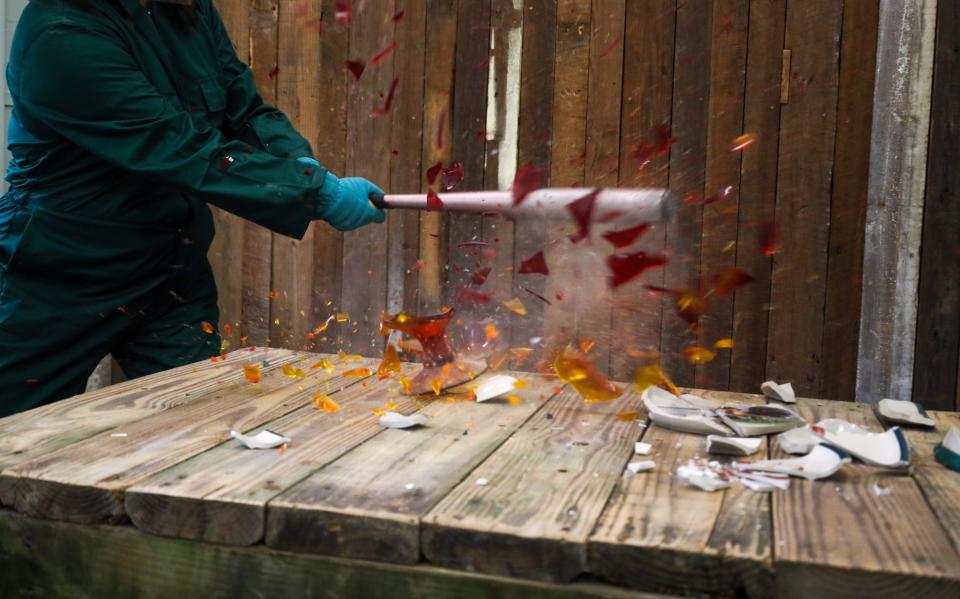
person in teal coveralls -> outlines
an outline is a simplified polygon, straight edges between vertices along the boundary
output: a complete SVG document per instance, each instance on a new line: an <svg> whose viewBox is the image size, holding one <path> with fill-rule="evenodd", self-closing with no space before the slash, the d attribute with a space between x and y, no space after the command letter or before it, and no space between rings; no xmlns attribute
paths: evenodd
<svg viewBox="0 0 960 599"><path fill-rule="evenodd" d="M208 203L290 237L302 238L312 220L323 219L341 231L384 221L385 215L367 200L371 192L383 193L371 182L358 178L339 179L315 161L309 144L282 113L261 100L248 67L239 61L212 0L32 0L24 10L14 38L6 77L14 105L9 127L10 162L6 176L11 188L0 200L0 417L82 392L87 378L101 358L111 352L131 379L219 354L220 338L203 330L203 322L218 322L217 293L206 254L215 232Z"/></svg>

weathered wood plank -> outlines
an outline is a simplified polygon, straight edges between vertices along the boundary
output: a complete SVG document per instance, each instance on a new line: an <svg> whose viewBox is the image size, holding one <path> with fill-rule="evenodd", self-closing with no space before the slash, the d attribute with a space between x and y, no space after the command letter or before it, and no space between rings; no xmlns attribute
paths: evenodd
<svg viewBox="0 0 960 599"><path fill-rule="evenodd" d="M151 598L207 596L270 597L275 599L325 597L389 597L420 599L451 596L480 599L494 596L503 599L563 598L656 599L653 595L641 594L592 583L558 585L456 572L428 566L401 566L295 554L262 548L239 548L150 536L128 526L80 525L39 520L0 510L0 586L11 599L42 597L54 599L72 599L78 596Z"/></svg>
<svg viewBox="0 0 960 599"><path fill-rule="evenodd" d="M235 441L230 440L130 487L125 493L125 510L136 527L148 533L235 545L251 545L264 539L267 501L383 430L372 411L392 400L397 404L397 411L409 413L415 409L414 399L402 394L399 382L387 379L353 386L332 395L341 408L338 413L329 413L308 404L266 424L262 427L291 438L287 451L250 451Z"/></svg>
<svg viewBox="0 0 960 599"><path fill-rule="evenodd" d="M933 453L934 447L940 443L951 426L960 428L960 414L952 412L929 411L929 415L936 420L936 427L932 430L916 427L903 426L903 430L911 446L911 458L913 466L913 476L931 507L956 547L960 552L960 474L951 471L935 460Z"/></svg>
<svg viewBox="0 0 960 599"><path fill-rule="evenodd" d="M625 0L602 1L594 0L591 5L585 152L584 157L584 185L592 187L616 187L618 178L621 140L621 109L624 65ZM607 281L607 270L603 261L613 250L605 241L599 241L595 247L574 247L566 258L574 263L574 275L567 281L570 286L565 293L576 302L576 334L580 342L590 339L596 344L591 354L595 367L602 372L608 372L612 341L611 312ZM596 238L612 225L593 224ZM586 239L580 245L592 243Z"/></svg>
<svg viewBox="0 0 960 599"><path fill-rule="evenodd" d="M517 137L517 157L519 165L531 164L545 173L545 184L549 184L551 168L555 53L557 30L557 5L555 0L523 0L522 46L520 59L519 110ZM528 313L525 317L506 310L501 317L502 322L509 322L510 339L514 346L531 346L530 338L542 336L546 304L519 288L525 287L541 295L546 295L546 280L542 275L516 274L513 289L504 299L521 295ZM513 266L515 274L523 260L541 250L549 239L549 227L546 219L523 218L515 221L513 241Z"/></svg>
<svg viewBox="0 0 960 599"><path fill-rule="evenodd" d="M883 398L909 400L912 394L917 318L917 301L927 153L930 128L931 91L934 68L937 0L887 0L880 3L870 167L864 247L872 249L863 256L863 284L856 391L857 401L876 403Z"/></svg>
<svg viewBox="0 0 960 599"><path fill-rule="evenodd" d="M712 31L712 11L691 3L677 2L676 11L673 106L671 126L676 142L670 150L669 187L682 201L673 221L665 225L665 248L669 261L663 270L663 279L665 287L697 289L699 282L699 245L702 235L702 208L695 200L703 197L710 87L711 44L707 43ZM662 365L678 385L694 385L695 367L682 358L679 352L695 338L686 322L676 316L676 299L668 295L663 297L663 314L661 330Z"/></svg>
<svg viewBox="0 0 960 599"><path fill-rule="evenodd" d="M343 309L352 315L351 324L343 330L344 348L347 352L375 356L382 354L383 340L377 333L377 326L386 305L388 226L372 224L344 234L341 300ZM393 81L393 57L392 52L378 64L368 63L359 81L351 82L348 88L347 120L346 171L350 176L365 177L381 187L390 182L392 114L371 118L371 113L380 106ZM368 60L393 42L395 0L379 0L375 2L353 4L350 20L350 59Z"/></svg>
<svg viewBox="0 0 960 599"><path fill-rule="evenodd" d="M574 390L567 388L554 397L462 483L451 491L421 522L421 541L424 554L431 563L474 572L502 574L553 581L569 581L583 572L586 565L586 542L641 433L636 423L613 417L619 411L636 411L640 405L639 395L631 392L608 404L586 404ZM476 478L487 478L487 486L475 485Z"/></svg>
<svg viewBox="0 0 960 599"><path fill-rule="evenodd" d="M727 595L761 597L771 596L773 582L771 559L773 531L770 522L769 496L735 485L723 491L707 493L687 485L675 475L676 470L697 454L706 455L704 436L671 431L651 424L642 439L654 447L650 458L657 463L655 470L623 478L618 484L590 540L589 570L603 579L638 589L667 589L685 594ZM764 403L759 396L717 392L696 392L713 399L739 403ZM760 451L749 459L766 458L765 442Z"/></svg>
<svg viewBox="0 0 960 599"><path fill-rule="evenodd" d="M713 12L709 107L704 195L708 197L731 189L724 200L703 206L700 270L706 278L735 266L736 256L734 250L738 235L739 187L742 153L730 151L731 141L742 133L743 127L748 36L749 4L748 0L714 0ZM700 345L708 348L719 339L733 337L733 299L711 298L713 302L708 315L702 319L698 333ZM727 390L730 382L731 352L721 350L712 361L697 366L697 387ZM755 147L745 151L756 151Z"/></svg>
<svg viewBox="0 0 960 599"><path fill-rule="evenodd" d="M425 38L426 0L404 1L404 18L395 25L396 49L394 53L394 72L398 82L394 105L392 147L395 152L391 165L390 191L394 193L415 193L420 191L423 178L421 166L423 127L423 84L425 69L425 48L423 42ZM388 212L389 245L388 262L388 288L387 309L394 314L402 310L416 312L419 271L413 269L419 254L419 215L417 211L401 210Z"/></svg>
<svg viewBox="0 0 960 599"><path fill-rule="evenodd" d="M920 265L916 341L913 375L913 399L929 409L947 410L960 408L960 403L955 403L960 394L960 309L960 243L957 238L960 230L960 171L956 167L960 158L960 96L957 83L960 79L960 54L956 42L960 33L960 4L942 0L938 5L934 76Z"/></svg>
<svg viewBox="0 0 960 599"><path fill-rule="evenodd" d="M245 222L244 226L242 260L242 325L240 334L247 337L251 345L268 345L271 337L269 294L271 286L272 235L270 231L251 222ZM259 94L267 104L276 104L276 80L271 74L277 66L278 42L277 34L278 14L278 0L254 0L250 7L250 66Z"/></svg>
<svg viewBox="0 0 960 599"><path fill-rule="evenodd" d="M329 393L357 382L358 378L345 379L338 373L332 375L321 369L310 374L307 379L293 381L278 373L272 373L257 384L242 384L200 399L127 424L122 437L105 432L4 471L0 476L0 488L9 489L12 501L7 503L19 512L47 518L80 522L116 521L124 519L123 495L126 488L167 468L226 441L231 429L248 431L311 402L315 390Z"/></svg>
<svg viewBox="0 0 960 599"><path fill-rule="evenodd" d="M824 311L829 230L822 224L829 222L837 101L839 45L842 5L829 0L787 4L785 46L791 50L789 102L781 109L780 150L777 185L777 219L782 235L782 250L774 256L774 277L767 349L767 377L777 380L790 380L798 393L816 397L821 385Z"/></svg>
<svg viewBox="0 0 960 599"><path fill-rule="evenodd" d="M877 13L879 3L874 0L848 0L844 2L843 25L841 39L837 129L829 226L828 268L826 274L826 300L822 360L830 366L823 369L820 391L816 396L828 399L852 401L855 395L857 354L861 296L861 279L864 248L864 227L868 187L864 184L869 174L869 163L872 105L863 100L871 96L874 84L877 37Z"/></svg>
<svg viewBox="0 0 960 599"><path fill-rule="evenodd" d="M337 176L344 176L346 171L345 149L346 145L347 111L346 106L348 74L344 66L349 54L349 31L337 23L335 16L335 0L323 0L319 59L319 76L323 84L318 86L318 103L321 108L317 114L319 134L314 149L318 161ZM310 318L311 330L327 319L329 315L341 309L343 256L343 235L325 222L318 222L312 225L314 230L313 269L311 276L313 294ZM339 324L312 340L314 350L333 352L340 348L344 328Z"/></svg>
<svg viewBox="0 0 960 599"><path fill-rule="evenodd" d="M257 359L269 358L271 366L263 371L279 369L283 364L293 362L297 358L291 352L281 349L273 349L266 353L243 350L232 352L216 362L207 361L184 366L146 377L128 381L106 388L47 405L0 420L0 470L12 467L100 433L183 404L191 402L244 379L240 365L250 362L252 354ZM0 499L5 494L0 489Z"/></svg>
<svg viewBox="0 0 960 599"><path fill-rule="evenodd" d="M460 481L476 482L470 472L531 416L552 393L557 380L531 375L523 377L530 385L515 392L523 403L514 407L504 399L478 403L460 397L452 404L439 399L427 404L421 412L431 418L430 426L417 430L390 430L369 441L272 500L268 507L267 544L273 548L385 562L414 564L420 560L420 519Z"/></svg>
<svg viewBox="0 0 960 599"><path fill-rule="evenodd" d="M426 180L426 171L438 162L448 164L451 160L451 99L454 77L457 24L457 9L456 0L427 0L423 105L422 174L422 191L437 190L437 184L430 186ZM438 313L443 301L443 284L446 278L445 269L447 262L447 231L445 226L446 216L442 211L428 211L420 214L419 253L423 266L418 277L419 293L418 300L420 312L426 314Z"/></svg>
<svg viewBox="0 0 960 599"><path fill-rule="evenodd" d="M852 597L955 596L960 589L960 556L947 534L926 502L915 480L905 472L897 472L860 465L847 465L830 479L817 481L792 479L790 489L773 495L773 524L775 533L774 560L777 594L787 597L807 597L821 595ZM883 430L868 405L800 399L796 407L808 421L815 422L825 418L840 418L874 431ZM779 452L775 441L773 451L776 456Z"/></svg>
<svg viewBox="0 0 960 599"><path fill-rule="evenodd" d="M744 130L756 134L756 142L743 154L741 167L738 235L736 249L736 265L754 277L754 282L737 290L734 297L733 343L730 372L730 390L744 392L757 392L765 378L771 278L771 259L760 252L765 226L774 220L779 144L781 75L787 0L772 0L768 2L751 2L747 45L747 93L744 100Z"/></svg>
<svg viewBox="0 0 960 599"><path fill-rule="evenodd" d="M299 132L314 146L320 133L318 125L319 113L320 64L315 58L320 55L320 29L313 25L322 15L318 2L300 4L287 2L278 5L278 59L275 77L277 88L277 106L295 123ZM311 320L313 293L312 279L303 275L313 272L314 229L311 225L301 241L275 233L273 239L271 266L273 290L280 295L270 303L270 317L275 345L302 350L307 342L306 334L312 329Z"/></svg>
<svg viewBox="0 0 960 599"><path fill-rule="evenodd" d="M663 157L654 157L648 165L641 165L634 156L634 147L642 143L650 143L650 134L656 125L670 122L672 109L676 6L675 0L659 0L645 3L627 2L625 15L623 79L620 132L619 186L633 188L667 188L669 184L669 161ZM643 284L663 286L663 271L656 269L645 273L641 281L630 283L613 292L614 307L611 312L612 328L610 375L623 381L631 378L637 363L636 352L659 352L662 316L662 297L642 289ZM654 225L631 251L641 250L653 254L664 253L665 231L663 225Z"/></svg>

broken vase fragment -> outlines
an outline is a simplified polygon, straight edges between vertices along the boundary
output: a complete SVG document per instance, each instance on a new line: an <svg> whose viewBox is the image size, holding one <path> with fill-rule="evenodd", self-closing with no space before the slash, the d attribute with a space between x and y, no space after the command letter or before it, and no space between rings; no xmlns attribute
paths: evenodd
<svg viewBox="0 0 960 599"><path fill-rule="evenodd" d="M843 450L869 465L895 468L909 465L910 457L909 445L900 428L894 427L882 433L873 433L847 421L836 419L825 419L813 426L812 430L827 442Z"/></svg>
<svg viewBox="0 0 960 599"><path fill-rule="evenodd" d="M931 427L935 426L935 421L929 417L923 407L913 402L888 399L881 399L877 406L877 411L882 418L888 421L906 424L913 424L923 426Z"/></svg>
<svg viewBox="0 0 960 599"><path fill-rule="evenodd" d="M656 424L664 428L682 432L705 435L713 434L728 436L732 434L730 430L720 422L713 411L719 406L715 403L695 395L682 395L678 397L659 387L651 386L645 390L641 396L652 420Z"/></svg>
<svg viewBox="0 0 960 599"><path fill-rule="evenodd" d="M429 421L428 417L419 413L408 416L395 412L389 411L379 418L380 425L387 428L404 429L422 425L426 425Z"/></svg>
<svg viewBox="0 0 960 599"><path fill-rule="evenodd" d="M834 474L844 464L850 462L850 456L844 452L828 445L821 444L814 447L810 453L803 457L768 460L753 462L737 462L732 465L738 470L766 472L789 475L814 480L828 477Z"/></svg>
<svg viewBox="0 0 960 599"><path fill-rule="evenodd" d="M796 403L796 397L791 382L780 384L773 381L767 381L761 384L761 392L765 397L786 403Z"/></svg>
<svg viewBox="0 0 960 599"><path fill-rule="evenodd" d="M255 435L246 435L235 430L231 430L231 437L238 440L249 449L269 449L281 446L290 442L289 438L268 430L263 430Z"/></svg>

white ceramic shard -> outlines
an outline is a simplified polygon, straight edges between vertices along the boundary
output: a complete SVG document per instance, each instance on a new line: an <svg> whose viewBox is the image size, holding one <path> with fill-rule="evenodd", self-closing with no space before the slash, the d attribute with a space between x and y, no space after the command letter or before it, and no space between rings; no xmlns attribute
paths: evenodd
<svg viewBox="0 0 960 599"><path fill-rule="evenodd" d="M881 417L892 422L911 424L930 427L935 426L935 421L927 415L924 409L914 402L889 399L881 399L877 406L877 410Z"/></svg>
<svg viewBox="0 0 960 599"><path fill-rule="evenodd" d="M635 442L635 454L645 456L650 454L652 450L652 445L648 443L642 442Z"/></svg>
<svg viewBox="0 0 960 599"><path fill-rule="evenodd" d="M796 403L796 397L791 382L780 384L773 381L767 381L761 384L761 391L765 397L786 403Z"/></svg>
<svg viewBox="0 0 960 599"><path fill-rule="evenodd" d="M810 453L803 457L768 460L753 462L736 462L731 465L734 469L751 472L769 472L816 480L831 476L844 464L849 462L850 458L841 451L825 445L816 445Z"/></svg>
<svg viewBox="0 0 960 599"><path fill-rule="evenodd" d="M790 482L788 477L774 474L762 474L751 472L741 472L737 474L739 482L744 486L756 492L769 492L777 489L782 490L788 490Z"/></svg>
<svg viewBox="0 0 960 599"><path fill-rule="evenodd" d="M710 464L705 464L699 463L695 460L691 460L684 466L680 466L677 471L677 475L684 480L690 485L705 491L712 492L726 488L731 485L730 479L719 474L716 468L712 468Z"/></svg>
<svg viewBox="0 0 960 599"><path fill-rule="evenodd" d="M942 442L935 447L934 452L935 459L949 469L960 472L960 429L952 426L946 434Z"/></svg>
<svg viewBox="0 0 960 599"><path fill-rule="evenodd" d="M730 403L718 409L716 413L722 422L728 426L739 436L748 437L777 433L806 425L806 421L797 414L785 406L778 404L749 405Z"/></svg>
<svg viewBox="0 0 960 599"><path fill-rule="evenodd" d="M882 433L873 433L849 422L839 419L826 419L817 423L812 430L827 442L837 447L870 465L894 468L908 466L910 457L909 446L905 437L899 427L894 427Z"/></svg>
<svg viewBox="0 0 960 599"><path fill-rule="evenodd" d="M814 447L822 442L821 437L812 431L809 426L789 430L778 435L776 438L779 444L780 449L788 453L798 455L807 455Z"/></svg>
<svg viewBox="0 0 960 599"><path fill-rule="evenodd" d="M740 456L748 456L757 452L762 444L762 438L758 437L736 437L713 435L708 435L706 441L706 448L709 453Z"/></svg>
<svg viewBox="0 0 960 599"><path fill-rule="evenodd" d="M651 470L657 466L655 462L651 460L642 461L632 462L628 463L627 468L629 471L635 474Z"/></svg>
<svg viewBox="0 0 960 599"><path fill-rule="evenodd" d="M388 428L403 429L421 425L426 425L429 421L428 417L419 413L408 416L391 411L384 414L379 420L380 425Z"/></svg>
<svg viewBox="0 0 960 599"><path fill-rule="evenodd" d="M714 434L727 436L732 434L729 428L722 424L712 411L718 407L716 403L694 395L683 395L678 397L659 387L651 386L644 391L641 397L648 411L651 420L659 426L676 431L705 435Z"/></svg>
<svg viewBox="0 0 960 599"><path fill-rule="evenodd" d="M246 435L235 430L231 430L231 437L238 440L249 449L271 449L290 442L289 438L278 434L268 430L263 430L255 435Z"/></svg>
<svg viewBox="0 0 960 599"><path fill-rule="evenodd" d="M482 381L476 389L476 402L483 402L510 393L516 389L515 384L519 381L515 377L500 374L492 376Z"/></svg>

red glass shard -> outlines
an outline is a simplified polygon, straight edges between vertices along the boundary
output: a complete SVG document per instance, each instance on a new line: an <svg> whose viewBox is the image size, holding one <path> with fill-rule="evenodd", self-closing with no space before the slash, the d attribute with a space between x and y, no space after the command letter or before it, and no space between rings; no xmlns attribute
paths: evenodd
<svg viewBox="0 0 960 599"><path fill-rule="evenodd" d="M395 50L397 45L396 42L393 42L375 55L370 59L370 63L374 65L378 65L391 53Z"/></svg>
<svg viewBox="0 0 960 599"><path fill-rule="evenodd" d="M484 284L492 270L491 267L484 267L478 269L472 273L471 278L471 282L475 285L479 286Z"/></svg>
<svg viewBox="0 0 960 599"><path fill-rule="evenodd" d="M758 250L761 255L771 256L780 251L780 236L778 227L775 220L771 219L761 225L761 229Z"/></svg>
<svg viewBox="0 0 960 599"><path fill-rule="evenodd" d="M275 65L268 75L268 78L272 80L277 78L276 77L278 76L280 70L279 65Z"/></svg>
<svg viewBox="0 0 960 599"><path fill-rule="evenodd" d="M532 290L527 287L523 286L522 289L533 296L542 301L548 305L552 305L551 301L542 295Z"/></svg>
<svg viewBox="0 0 960 599"><path fill-rule="evenodd" d="M591 218L597 197L602 189L598 188L593 190L586 195L568 204L566 208L570 212L578 226L578 231L570 237L571 241L575 243L581 241L589 236Z"/></svg>
<svg viewBox="0 0 960 599"><path fill-rule="evenodd" d="M652 227L649 223L644 223L628 229L617 231L611 231L603 235L603 238L620 250L628 247L632 244L647 231Z"/></svg>
<svg viewBox="0 0 960 599"><path fill-rule="evenodd" d="M723 200L730 196L734 190L734 186L728 186L724 188L705 198L702 205L707 205L715 203Z"/></svg>
<svg viewBox="0 0 960 599"><path fill-rule="evenodd" d="M672 129L670 125L665 122L654 127L653 132L653 136L655 141L654 148L657 154L663 155L669 152L672 145L677 141L675 137L672 136Z"/></svg>
<svg viewBox="0 0 960 599"><path fill-rule="evenodd" d="M464 287L458 290L457 295L458 302L465 304L471 303L478 304L484 304L489 303L492 299L492 294L469 287Z"/></svg>
<svg viewBox="0 0 960 599"><path fill-rule="evenodd" d="M512 185L513 199L514 206L519 205L533 191L542 187L544 179L544 172L539 169L531 163L526 163L520 167L516 174Z"/></svg>
<svg viewBox="0 0 960 599"><path fill-rule="evenodd" d="M675 299L678 316L688 324L691 330L697 328L700 316L706 311L707 303L706 298L700 294L686 288L677 288L673 289L649 285L645 287L651 291L673 295Z"/></svg>
<svg viewBox="0 0 960 599"><path fill-rule="evenodd" d="M519 267L518 272L520 274L536 274L549 275L549 270L542 251L538 251L537 253L523 260Z"/></svg>
<svg viewBox="0 0 960 599"><path fill-rule="evenodd" d="M427 196L427 210L441 210L444 206L443 202L440 198L436 193L432 191L428 191Z"/></svg>
<svg viewBox="0 0 960 599"><path fill-rule="evenodd" d="M351 9L349 0L336 0L335 5L335 19L338 24L344 27L349 27L350 23Z"/></svg>
<svg viewBox="0 0 960 599"><path fill-rule="evenodd" d="M714 276L712 282L714 292L720 297L725 297L731 295L736 289L753 281L755 279L751 275L739 268L731 267L720 272Z"/></svg>
<svg viewBox="0 0 960 599"><path fill-rule="evenodd" d="M403 20L405 14L405 10L401 9L394 14L391 20L396 23L397 22L399 22Z"/></svg>
<svg viewBox="0 0 960 599"><path fill-rule="evenodd" d="M615 48L617 48L620 44L622 38L618 37L609 44L609 45L602 50L598 56L599 60L605 58L611 54Z"/></svg>
<svg viewBox="0 0 960 599"><path fill-rule="evenodd" d="M609 287L614 289L628 282L649 269L660 267L666 264L666 258L661 255L649 255L642 251L629 254L613 254L607 260L611 275L609 279Z"/></svg>
<svg viewBox="0 0 960 599"><path fill-rule="evenodd" d="M644 142L631 145L631 156L638 161L640 170L651 162L654 148L651 144Z"/></svg>
<svg viewBox="0 0 960 599"><path fill-rule="evenodd" d="M346 61L346 66L348 70L355 80L359 80L363 73L365 69L366 63L361 59L355 59Z"/></svg>
<svg viewBox="0 0 960 599"><path fill-rule="evenodd" d="M396 90L399 82L399 78L394 78L392 82L385 100L384 107L375 109L371 115L374 118L381 116L388 113L392 110L392 105L394 101ZM391 154L396 155L399 153L394 149Z"/></svg>
<svg viewBox="0 0 960 599"><path fill-rule="evenodd" d="M460 161L455 161L451 166L442 169L441 183L441 187L444 191L448 191L452 189L464 179L464 172L462 164Z"/></svg>
<svg viewBox="0 0 960 599"><path fill-rule="evenodd" d="M437 162L437 163L428 169L426 173L426 180L429 185L433 185L436 181L438 176L442 169L442 165L441 162Z"/></svg>
<svg viewBox="0 0 960 599"><path fill-rule="evenodd" d="M236 161L235 157L228 155L226 155L220 158L219 167L221 171L226 172Z"/></svg>
<svg viewBox="0 0 960 599"><path fill-rule="evenodd" d="M457 244L457 248L478 247L486 247L490 245L486 242L482 241L468 241L466 242L461 242Z"/></svg>

